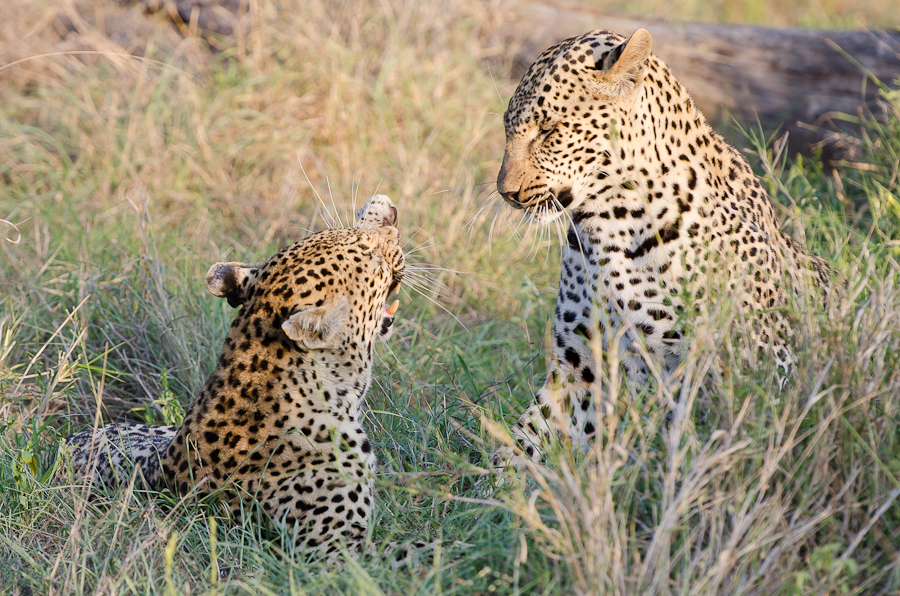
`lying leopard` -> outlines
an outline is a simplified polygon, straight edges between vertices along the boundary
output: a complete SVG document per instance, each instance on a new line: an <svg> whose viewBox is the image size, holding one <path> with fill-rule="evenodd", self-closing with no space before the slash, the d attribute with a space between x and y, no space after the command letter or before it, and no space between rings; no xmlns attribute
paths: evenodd
<svg viewBox="0 0 900 596"><path fill-rule="evenodd" d="M564 217L569 222L553 328L554 349L547 380L514 428L515 439L528 457L539 458L542 444L553 437L583 445L594 433L597 368L591 342L598 334L603 345L621 331L622 339L615 348L627 378L640 385L648 382L650 364L666 378L684 357L685 295L697 301L718 284L734 299L747 322L750 350L743 350L746 360L761 349L774 355L782 383L792 370L791 326L780 308L785 304L787 285L796 290L828 284L830 269L822 259L811 254L780 230L768 195L743 156L712 129L688 93L664 63L651 52L651 35L641 28L628 38L599 29L564 41L544 52L527 72L510 101L505 117L506 148L496 187L504 200L540 224ZM510 454L506 451L496 457L502 464Z"/></svg>
<svg viewBox="0 0 900 596"><path fill-rule="evenodd" d="M376 194L359 213L357 228L328 230L311 235L259 263L217 263L210 268L206 281L209 292L240 308L227 335L216 368L185 417L182 427L112 424L67 438L77 475L117 485L139 466L150 487L169 487L183 495L193 492L202 495L218 491L235 514L255 502L281 527L299 530L298 546L325 556L336 552L342 539L352 553L360 550L372 508L375 454L360 421L360 404L371 384L374 344L391 336L397 302L386 308L386 301L404 276L405 261L396 227L397 211L386 196Z"/></svg>

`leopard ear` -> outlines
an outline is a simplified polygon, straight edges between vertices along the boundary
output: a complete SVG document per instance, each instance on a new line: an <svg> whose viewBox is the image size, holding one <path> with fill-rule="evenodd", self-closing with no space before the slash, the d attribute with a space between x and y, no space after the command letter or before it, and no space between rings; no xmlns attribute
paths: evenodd
<svg viewBox="0 0 900 596"><path fill-rule="evenodd" d="M591 86L595 93L608 97L620 97L640 85L646 75L646 67L652 48L652 37L646 29L641 28L634 32L630 38L623 43L607 51L602 46L594 47L593 56L597 72L596 79Z"/></svg>
<svg viewBox="0 0 900 596"><path fill-rule="evenodd" d="M294 341L302 348L308 350L320 349L334 346L348 322L350 314L350 305L348 299L342 295L322 305L297 311L281 324L282 329L289 338Z"/></svg>
<svg viewBox="0 0 900 596"><path fill-rule="evenodd" d="M246 301L260 268L264 263L251 264L237 262L215 263L209 270L206 277L207 290L215 296L226 298L230 306L235 308Z"/></svg>

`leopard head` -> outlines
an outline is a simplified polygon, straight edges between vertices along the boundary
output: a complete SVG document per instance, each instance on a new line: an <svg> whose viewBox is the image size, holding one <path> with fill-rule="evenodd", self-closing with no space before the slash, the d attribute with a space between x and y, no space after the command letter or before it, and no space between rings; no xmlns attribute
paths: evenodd
<svg viewBox="0 0 900 596"><path fill-rule="evenodd" d="M607 31L595 31L563 42L543 53L529 69L511 99L505 115L506 149L497 181L498 193L513 207L526 210L532 220L548 222L559 217L565 209L576 210L602 182L603 176L598 174L618 152L620 141L617 125L634 105L646 77L652 44L651 36L645 29L639 29L628 39Z"/></svg>
<svg viewBox="0 0 900 596"><path fill-rule="evenodd" d="M375 340L387 338L391 334L396 305L386 306L388 297L400 284L406 266L397 229L390 225L366 229L336 229L319 232L282 250L262 263L214 263L207 275L207 288L212 294L226 299L230 305L242 308L231 327L239 336L232 341L246 340L264 345L287 345L303 351L324 350L370 349Z"/></svg>

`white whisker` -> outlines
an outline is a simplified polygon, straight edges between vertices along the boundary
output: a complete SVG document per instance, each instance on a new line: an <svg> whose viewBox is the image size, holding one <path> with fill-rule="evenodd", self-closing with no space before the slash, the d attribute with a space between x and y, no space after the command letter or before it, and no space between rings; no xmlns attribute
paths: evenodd
<svg viewBox="0 0 900 596"><path fill-rule="evenodd" d="M514 238L518 241L520 247L524 240L524 235L519 232L524 226L526 230L530 229L532 221L532 215L534 212L534 208L531 208L524 211L518 224L513 231Z"/></svg>
<svg viewBox="0 0 900 596"><path fill-rule="evenodd" d="M398 357L387 342L380 342L379 350L382 346L383 347L388 350L388 351L395 361L401 370L408 375L411 373L404 367L402 363ZM387 393L387 390L379 384L379 385L384 393ZM377 382L373 375L373 382ZM377 351L375 353L377 357L379 355Z"/></svg>
<svg viewBox="0 0 900 596"><path fill-rule="evenodd" d="M474 228L474 225L478 218L481 214L491 203L494 193L491 193L476 212L463 227L463 229L470 228L468 227Z"/></svg>
<svg viewBox="0 0 900 596"><path fill-rule="evenodd" d="M420 244L404 252L407 257L409 257L417 252L429 249L435 246L437 246L437 242L432 237L426 240Z"/></svg>
<svg viewBox="0 0 900 596"><path fill-rule="evenodd" d="M325 204L314 185L312 183L307 173L300 157L299 149L296 153L298 163L305 178L308 184L313 191L319 203L324 207ZM321 215L326 227L333 228L332 222L329 222L330 214L328 214L326 208L324 213L319 209L317 207L317 213Z"/></svg>
<svg viewBox="0 0 900 596"><path fill-rule="evenodd" d="M312 234L314 232L313 231L307 228L305 228L301 226L291 226L286 229L290 230L295 229L304 231L308 233L308 234Z"/></svg>
<svg viewBox="0 0 900 596"><path fill-rule="evenodd" d="M496 184L496 181L487 181L489 182L480 183L472 185L467 185L454 188L444 189L431 193L430 197L431 196L448 192L452 192L469 189L470 188L476 188L487 185L492 184Z"/></svg>
<svg viewBox="0 0 900 596"><path fill-rule="evenodd" d="M497 93L501 103L502 104L504 103L501 95L497 86L491 70L489 64L487 65L489 73L489 74L494 85L495 90Z"/></svg>
<svg viewBox="0 0 900 596"><path fill-rule="evenodd" d="M334 212L334 217L336 218L340 228L344 228L343 220L341 220L339 211L335 203L333 194L330 185L330 181L327 175L325 179Z"/></svg>
<svg viewBox="0 0 900 596"><path fill-rule="evenodd" d="M451 292L450 288L445 284L429 278L418 278L414 277L410 278L404 276L403 283L421 288L424 291L430 292L436 296L447 297Z"/></svg>
<svg viewBox="0 0 900 596"><path fill-rule="evenodd" d="M351 214L354 219L354 227L357 227L358 223L355 218L355 214L357 213L356 203L357 204L358 193L361 182L362 174L360 174L359 178L354 187L353 181L351 181Z"/></svg>
<svg viewBox="0 0 900 596"><path fill-rule="evenodd" d="M444 272L454 274L468 273L443 267L431 264L432 263L407 262L407 269L413 270L415 272L431 273L432 272Z"/></svg>
<svg viewBox="0 0 900 596"><path fill-rule="evenodd" d="M559 245L562 246L563 239L563 235L561 221L561 217L553 218L554 229L555 228ZM557 211L560 211L562 207L558 200L554 197L553 201ZM544 265L546 265L549 259L551 249L548 244Z"/></svg>
<svg viewBox="0 0 900 596"><path fill-rule="evenodd" d="M489 244L489 255L491 250L493 237L493 232L498 218L500 214L503 206L498 203L494 213L494 217L492 218L489 230L489 236L488 240Z"/></svg>
<svg viewBox="0 0 900 596"><path fill-rule="evenodd" d="M406 239L403 244L403 247L406 247L409 243L414 241L417 236L425 229L424 226L418 226L415 230L408 234ZM434 236L430 236L412 249L414 250L428 242L434 242L433 246L438 244L434 241Z"/></svg>
<svg viewBox="0 0 900 596"><path fill-rule="evenodd" d="M467 330L467 327L459 320L457 316L452 313L445 307L431 297L427 295L418 289L414 286L410 287L424 298L434 304L453 318L463 329ZM406 288L406 286L401 285L401 288ZM412 297L410 295L410 300Z"/></svg>
<svg viewBox="0 0 900 596"><path fill-rule="evenodd" d="M577 228L571 216L567 210L563 210L564 215L568 220L575 231L575 235L579 245L579 253L581 254L582 264L586 272L588 269L587 258L585 254L585 248L581 241L580 234L577 233Z"/></svg>
<svg viewBox="0 0 900 596"><path fill-rule="evenodd" d="M449 291L449 287L442 282L439 282L435 276L426 275L419 272L413 272L406 270L403 277L404 283L414 283L419 285L424 288L436 290L444 290Z"/></svg>
<svg viewBox="0 0 900 596"><path fill-rule="evenodd" d="M530 250L526 259L532 262L537 255L537 251L542 240L544 228L543 224L541 223L544 219L542 216L546 209L546 205L542 204L537 208L537 217L532 219L530 222L530 226L532 233L532 245ZM532 230L537 222L537 231L535 232Z"/></svg>

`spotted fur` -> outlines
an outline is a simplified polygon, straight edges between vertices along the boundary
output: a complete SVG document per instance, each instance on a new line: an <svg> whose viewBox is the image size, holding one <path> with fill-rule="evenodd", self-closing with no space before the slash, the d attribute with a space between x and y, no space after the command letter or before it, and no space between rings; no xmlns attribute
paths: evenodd
<svg viewBox="0 0 900 596"><path fill-rule="evenodd" d="M363 542L372 507L375 453L360 420L360 404L371 384L374 343L391 335L394 311L385 307L388 296L399 284L406 266L396 227L397 211L387 197L378 194L358 213L358 228L329 230L314 234L259 263L218 263L209 268L207 290L240 309L232 322L215 369L178 428L115 423L77 434L67 440L77 475L89 476L115 486L138 466L151 487L169 487L181 494L218 494L238 516L244 508L256 504L280 526L298 534L298 546L327 554L335 552L340 539L355 553Z"/></svg>
<svg viewBox="0 0 900 596"><path fill-rule="evenodd" d="M568 223L553 329L554 346L548 378L529 409L516 424L514 434L526 455L538 457L540 444L554 434L580 444L594 434L597 368L590 340L599 335L604 345L621 329L624 334L615 349L628 380L642 384L649 379L648 362L637 347L641 344L664 376L671 373L683 357L685 314L709 292L720 288L733 299L748 322L750 346L773 353L783 380L790 373L793 359L790 348L791 326L782 311L788 285L796 290L829 284L830 267L780 230L769 196L743 156L711 128L687 91L651 49L651 35L641 28L629 38L599 30L566 40L544 52L528 70L505 112L506 148L497 183L499 193L513 207L525 210L534 222L547 223L563 216Z"/></svg>

